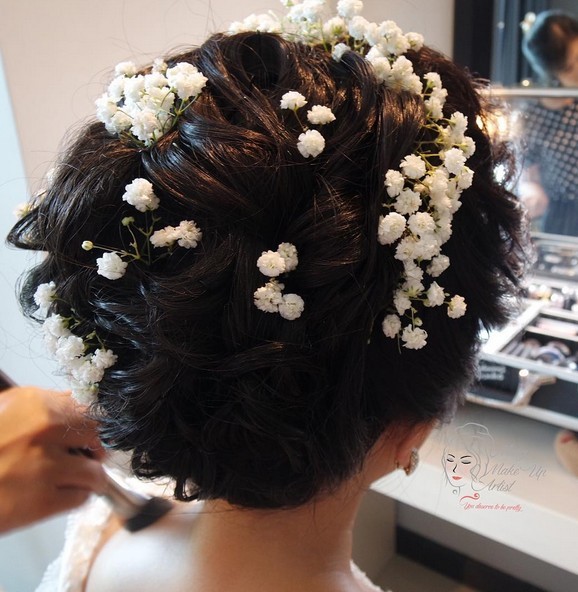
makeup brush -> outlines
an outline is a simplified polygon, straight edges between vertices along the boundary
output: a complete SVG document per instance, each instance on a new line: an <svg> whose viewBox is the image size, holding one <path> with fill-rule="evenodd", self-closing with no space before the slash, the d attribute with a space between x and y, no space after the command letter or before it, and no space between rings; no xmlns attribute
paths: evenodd
<svg viewBox="0 0 578 592"><path fill-rule="evenodd" d="M104 465L106 477L106 487L102 495L109 503L113 511L122 521L124 528L131 532L139 531L153 524L170 511L173 505L170 501L164 498L149 496L133 490L121 481L109 468Z"/></svg>

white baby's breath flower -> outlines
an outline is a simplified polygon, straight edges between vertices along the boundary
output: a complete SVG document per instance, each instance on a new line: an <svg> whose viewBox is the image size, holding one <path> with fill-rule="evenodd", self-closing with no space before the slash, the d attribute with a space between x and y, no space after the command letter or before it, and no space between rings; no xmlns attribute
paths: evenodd
<svg viewBox="0 0 578 592"><path fill-rule="evenodd" d="M404 188L401 192L394 203L394 208L399 214L406 215L410 215L416 212L419 208L422 202L420 194L408 188Z"/></svg>
<svg viewBox="0 0 578 592"><path fill-rule="evenodd" d="M408 236L402 239L401 239L396 248L394 257L400 261L415 260L419 255L419 253L416 253L416 249L417 241L412 236Z"/></svg>
<svg viewBox="0 0 578 592"><path fill-rule="evenodd" d="M419 156L415 154L410 154L403 159L400 164L403 174L411 179L419 179L425 175L426 169L426 164L424 160Z"/></svg>
<svg viewBox="0 0 578 592"><path fill-rule="evenodd" d="M369 23L366 19L356 14L348 23L348 29L349 33L355 40L360 41L364 39L367 27L368 27Z"/></svg>
<svg viewBox="0 0 578 592"><path fill-rule="evenodd" d="M97 272L100 275L108 279L113 280L119 279L125 275L127 266L128 264L122 260L118 253L114 252L105 252L102 257L97 259L96 262L98 267Z"/></svg>
<svg viewBox="0 0 578 592"><path fill-rule="evenodd" d="M301 7L302 15L307 21L311 22L319 20L325 4L325 0L303 0Z"/></svg>
<svg viewBox="0 0 578 592"><path fill-rule="evenodd" d="M472 185L474 173L473 170L466 166L465 165L457 175L458 187L462 190L467 189Z"/></svg>
<svg viewBox="0 0 578 592"><path fill-rule="evenodd" d="M285 260L285 272L289 272L295 270L298 264L298 256L296 247L293 244L285 242L286 243L282 243L278 246L277 253Z"/></svg>
<svg viewBox="0 0 578 592"><path fill-rule="evenodd" d="M337 13L342 17L346 19L350 19L357 15L359 15L363 9L363 2L360 0L338 0L337 5Z"/></svg>
<svg viewBox="0 0 578 592"><path fill-rule="evenodd" d="M442 159L444 163L445 168L452 174L456 175L460 173L465 164L466 157L460 149L456 148L451 148L442 154Z"/></svg>
<svg viewBox="0 0 578 592"><path fill-rule="evenodd" d="M409 298L406 293L402 290L397 290L394 296L394 300L393 302L397 312L399 315L403 315L405 312L411 308L411 302Z"/></svg>
<svg viewBox="0 0 578 592"><path fill-rule="evenodd" d="M342 38L346 30L346 27L344 19L338 16L331 18L323 23L322 30L324 37L330 40L334 38ZM349 49L347 45L343 44ZM335 54L333 57L335 58Z"/></svg>
<svg viewBox="0 0 578 592"><path fill-rule="evenodd" d="M72 397L75 401L81 405L85 406L89 406L94 402L98 389L97 385L92 384L88 385L71 379L71 385L70 383Z"/></svg>
<svg viewBox="0 0 578 592"><path fill-rule="evenodd" d="M312 124L323 125L335 121L335 116L329 107L318 105L314 105L307 113L307 117L308 121Z"/></svg>
<svg viewBox="0 0 578 592"><path fill-rule="evenodd" d="M420 237L433 233L436 228L436 224L431 215L426 212L417 212L408 219L407 225L412 233Z"/></svg>
<svg viewBox="0 0 578 592"><path fill-rule="evenodd" d="M264 251L257 261L257 266L262 274L271 277L276 277L285 272L286 270L286 261L280 253L269 250L268 251Z"/></svg>
<svg viewBox="0 0 578 592"><path fill-rule="evenodd" d="M400 238L404 233L406 226L406 218L396 212L391 212L386 215L379 218L378 233L378 242L383 245L391 244Z"/></svg>
<svg viewBox="0 0 578 592"><path fill-rule="evenodd" d="M392 80L391 66L388 58L383 56L377 56L369 58L369 53L366 59L372 64L376 78L381 82L388 83Z"/></svg>
<svg viewBox="0 0 578 592"><path fill-rule="evenodd" d="M131 61L123 61L125 62L118 63L115 68L115 74L118 76L123 76L130 77L134 76L137 72L136 65Z"/></svg>
<svg viewBox="0 0 578 592"><path fill-rule="evenodd" d="M400 318L396 315L390 314L385 317L382 323L382 329L385 335L390 338L394 338L398 335L401 328L401 322Z"/></svg>
<svg viewBox="0 0 578 592"><path fill-rule="evenodd" d="M57 348L55 355L56 358L61 364L66 365L71 361L83 355L85 348L83 340L79 337L75 335L69 335L59 338Z"/></svg>
<svg viewBox="0 0 578 592"><path fill-rule="evenodd" d="M162 134L162 125L157 116L157 113L149 109L144 110L136 113L132 120L131 133L139 140L147 146L152 145Z"/></svg>
<svg viewBox="0 0 578 592"><path fill-rule="evenodd" d="M197 97L206 85L208 80L196 67L189 63L185 62L179 62L174 67L166 69L166 77L170 85L175 91L177 95L180 99L187 100Z"/></svg>
<svg viewBox="0 0 578 592"><path fill-rule="evenodd" d="M140 212L151 211L157 209L159 206L160 201L154 192L152 183L144 178L137 178L125 186L125 191L122 197L123 200L132 205Z"/></svg>
<svg viewBox="0 0 578 592"><path fill-rule="evenodd" d="M92 241L86 240L81 243L81 248L86 251L89 251L93 249L94 248L94 244Z"/></svg>
<svg viewBox="0 0 578 592"><path fill-rule="evenodd" d="M427 306L432 307L439 306L443 304L445 299L445 294L443 288L434 281L430 286L427 291L426 295L427 299L424 304Z"/></svg>
<svg viewBox="0 0 578 592"><path fill-rule="evenodd" d="M54 281L49 282L38 285L34 295L34 300L38 307L38 312L41 314L45 314L53 301L56 297L56 287Z"/></svg>
<svg viewBox="0 0 578 592"><path fill-rule="evenodd" d="M450 263L449 257L445 255L438 255L432 259L427 269L427 273L432 277L438 277L449 267Z"/></svg>
<svg viewBox="0 0 578 592"><path fill-rule="evenodd" d="M421 50L424 44L424 38L421 34L414 32L408 32L405 36L411 48L415 51Z"/></svg>
<svg viewBox="0 0 578 592"><path fill-rule="evenodd" d="M404 186L405 180L402 174L398 170L389 169L385 176L385 185L387 188L387 192L390 197L394 197L398 196L401 192Z"/></svg>
<svg viewBox="0 0 578 592"><path fill-rule="evenodd" d="M475 151L476 146L474 141L470 136L465 136L459 146L463 153L466 159L473 155Z"/></svg>
<svg viewBox="0 0 578 592"><path fill-rule="evenodd" d="M299 295L290 293L292 294L286 294L282 296L282 301L279 303L278 310L281 317L287 320L295 320L300 317L304 309L304 301Z"/></svg>
<svg viewBox="0 0 578 592"><path fill-rule="evenodd" d="M184 220L179 223L179 226L174 229L178 245L188 249L197 247L198 243L202 238L202 232L193 220Z"/></svg>
<svg viewBox="0 0 578 592"><path fill-rule="evenodd" d="M410 349L421 349L426 345L427 341L427 332L421 328L417 327L406 326L403 331L401 338L403 342L403 347Z"/></svg>
<svg viewBox="0 0 578 592"><path fill-rule="evenodd" d="M46 319L43 323L42 327L44 334L52 336L56 338L65 337L71 334L68 328L68 321L59 314L52 314L46 318Z"/></svg>
<svg viewBox="0 0 578 592"><path fill-rule="evenodd" d="M281 97L280 105L281 109L285 109L296 110L304 106L307 102L303 95L296 91L289 91Z"/></svg>
<svg viewBox="0 0 578 592"><path fill-rule="evenodd" d="M152 67L152 71L155 72L166 73L167 67L168 67L165 61L161 58L155 58L153 61Z"/></svg>
<svg viewBox="0 0 578 592"><path fill-rule="evenodd" d="M426 108L430 117L434 119L441 119L443 116L443 104L441 100L434 96L432 96L424 101Z"/></svg>
<svg viewBox="0 0 578 592"><path fill-rule="evenodd" d="M449 317L454 319L462 317L465 314L467 306L465 300L462 296L454 295L450 300L447 313Z"/></svg>
<svg viewBox="0 0 578 592"><path fill-rule="evenodd" d="M264 312L275 313L279 311L279 305L283 302L283 297L281 292L285 285L277 283L275 280L271 280L264 286L257 289L254 293L254 305L260 310Z"/></svg>
<svg viewBox="0 0 578 592"><path fill-rule="evenodd" d="M154 248L168 247L172 245L176 242L178 238L178 234L175 227L171 226L167 226L162 229L160 229L154 232L149 239Z"/></svg>
<svg viewBox="0 0 578 592"><path fill-rule="evenodd" d="M79 362L70 368L70 372L73 378L80 383L88 384L95 384L102 380L105 370L93 364L89 356L85 356L77 361Z"/></svg>
<svg viewBox="0 0 578 592"><path fill-rule="evenodd" d="M350 47L344 43L340 42L333 47L332 54L333 59L338 62L342 59L344 54L349 51L350 51Z"/></svg>
<svg viewBox="0 0 578 592"><path fill-rule="evenodd" d="M321 134L316 130L307 130L307 131L299 135L297 147L302 156L306 157L316 157L324 150L325 144L325 140Z"/></svg>
<svg viewBox="0 0 578 592"><path fill-rule="evenodd" d="M112 350L99 348L94 351L92 358L92 363L99 368L103 369L107 369L112 366L117 362L117 357Z"/></svg>

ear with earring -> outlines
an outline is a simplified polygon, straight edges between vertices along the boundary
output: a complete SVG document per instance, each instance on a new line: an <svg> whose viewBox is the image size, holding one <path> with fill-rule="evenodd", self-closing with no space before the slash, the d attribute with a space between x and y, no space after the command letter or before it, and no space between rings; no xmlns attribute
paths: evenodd
<svg viewBox="0 0 578 592"><path fill-rule="evenodd" d="M396 461L396 469L404 468L403 469L407 477L414 473L419 463L419 453L417 448L412 448L410 455L408 465L401 465L399 461Z"/></svg>

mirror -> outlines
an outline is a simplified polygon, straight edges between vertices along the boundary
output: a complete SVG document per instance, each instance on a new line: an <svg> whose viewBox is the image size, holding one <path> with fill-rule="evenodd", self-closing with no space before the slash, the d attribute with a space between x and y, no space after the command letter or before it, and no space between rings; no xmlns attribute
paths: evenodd
<svg viewBox="0 0 578 592"><path fill-rule="evenodd" d="M492 95L505 101L504 118L501 131L517 146L517 158L521 171L518 181L513 189L527 207L533 230L544 233L578 237L578 4L572 0L495 0L492 4L465 0L455 4L454 59L480 76L492 80ZM543 33L533 38L533 66L521 50L524 36L538 28L542 31L556 31L548 37ZM575 18L565 20L545 20L545 11L562 11ZM465 43L465 35L470 35L469 43Z"/></svg>

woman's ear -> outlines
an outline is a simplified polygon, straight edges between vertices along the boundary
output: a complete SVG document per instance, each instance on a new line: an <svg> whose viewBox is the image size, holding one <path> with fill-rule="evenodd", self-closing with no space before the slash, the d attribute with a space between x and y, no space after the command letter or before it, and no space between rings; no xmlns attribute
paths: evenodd
<svg viewBox="0 0 578 592"><path fill-rule="evenodd" d="M433 429L435 425L436 421L428 421L406 427L405 431L398 430L399 437L396 452L395 461L396 468L403 468L407 475L412 473L415 469L419 460L418 451Z"/></svg>

